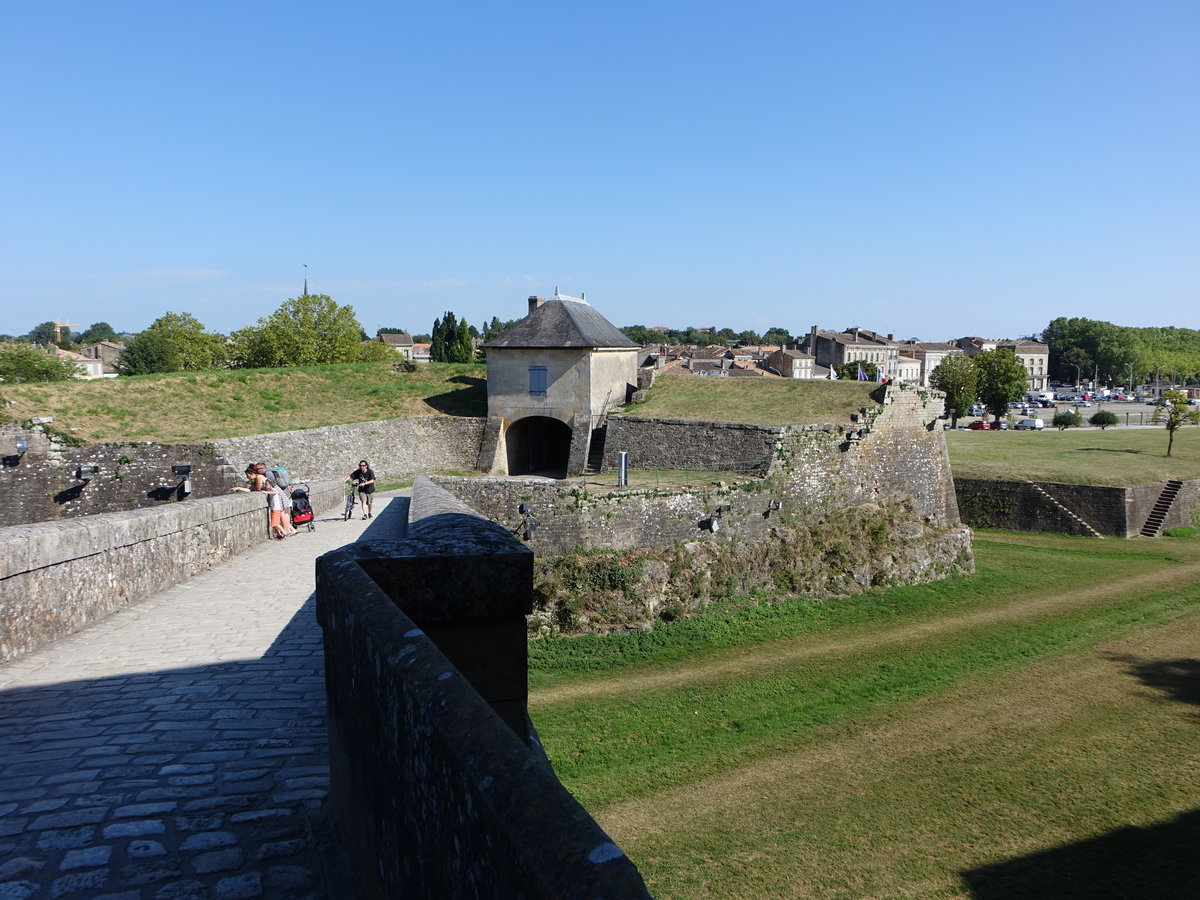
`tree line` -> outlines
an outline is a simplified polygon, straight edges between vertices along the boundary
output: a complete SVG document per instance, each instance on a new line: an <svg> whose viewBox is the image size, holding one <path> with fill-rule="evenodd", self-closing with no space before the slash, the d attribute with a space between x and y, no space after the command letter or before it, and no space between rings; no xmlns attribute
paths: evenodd
<svg viewBox="0 0 1200 900"><path fill-rule="evenodd" d="M1171 383L1200 384L1200 330L1172 327L1130 327L1084 318L1058 317L1051 321L1042 334L1042 339L1049 347L1049 374L1052 379L1068 383L1092 380L1099 384L1136 386L1152 378L1170 379Z"/></svg>

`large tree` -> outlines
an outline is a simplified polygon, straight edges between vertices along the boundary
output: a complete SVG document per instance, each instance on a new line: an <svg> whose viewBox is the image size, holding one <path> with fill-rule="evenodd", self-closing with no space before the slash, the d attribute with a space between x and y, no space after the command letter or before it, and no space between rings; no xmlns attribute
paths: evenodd
<svg viewBox="0 0 1200 900"><path fill-rule="evenodd" d="M1200 424L1200 410L1193 410L1189 408L1189 401L1187 396L1183 391L1169 390L1163 393L1160 404L1156 408L1153 421L1157 424L1164 424L1169 434L1168 446L1166 456L1171 457L1175 431L1188 424Z"/></svg>
<svg viewBox="0 0 1200 900"><path fill-rule="evenodd" d="M168 312L130 340L118 363L118 367L123 374L135 375L156 372L193 371L223 368L227 361L225 338L220 334L208 332L203 324L191 314Z"/></svg>
<svg viewBox="0 0 1200 900"><path fill-rule="evenodd" d="M974 359L978 375L978 398L997 421L1009 410L1009 404L1021 399L1028 389L1028 374L1024 366L1010 349L996 349L977 354Z"/></svg>
<svg viewBox="0 0 1200 900"><path fill-rule="evenodd" d="M237 366L258 368L351 362L360 359L359 345L364 331L350 305L339 306L329 295L312 294L285 300L276 311L256 325L244 328L232 335Z"/></svg>
<svg viewBox="0 0 1200 900"><path fill-rule="evenodd" d="M977 397L978 387L978 372L974 359L965 355L946 356L930 375L930 386L946 394L945 411L951 418L951 426L956 428L958 418L966 416Z"/></svg>
<svg viewBox="0 0 1200 900"><path fill-rule="evenodd" d="M90 344L102 341L115 341L117 338L117 334L111 325L107 322L97 322L89 326L78 338L79 343L84 344Z"/></svg>
<svg viewBox="0 0 1200 900"><path fill-rule="evenodd" d="M0 382L11 384L71 380L81 375L79 369L71 362L28 344L17 344L0 348Z"/></svg>

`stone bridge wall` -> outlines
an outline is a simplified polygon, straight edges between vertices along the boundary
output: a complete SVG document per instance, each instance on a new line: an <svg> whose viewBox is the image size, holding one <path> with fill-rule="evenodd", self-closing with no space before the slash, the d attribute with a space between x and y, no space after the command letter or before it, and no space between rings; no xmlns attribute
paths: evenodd
<svg viewBox="0 0 1200 900"><path fill-rule="evenodd" d="M264 494L237 493L184 501L159 507L0 528L0 664L77 631L137 601L176 584L268 539L268 513ZM312 503L318 512L340 506L343 498L340 481L312 485Z"/></svg>
<svg viewBox="0 0 1200 900"><path fill-rule="evenodd" d="M503 530L478 516L424 478L417 478L413 491L412 522L407 539L361 541L319 558L317 565L317 614L324 633L333 803L367 896L518 898L583 897L649 898L637 869L557 780L540 751L524 713L526 661L524 615L531 607L533 555Z"/></svg>

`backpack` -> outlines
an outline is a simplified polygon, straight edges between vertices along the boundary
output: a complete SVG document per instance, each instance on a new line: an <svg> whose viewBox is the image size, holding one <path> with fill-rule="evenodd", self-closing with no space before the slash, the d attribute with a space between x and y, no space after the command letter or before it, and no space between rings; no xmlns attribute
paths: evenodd
<svg viewBox="0 0 1200 900"><path fill-rule="evenodd" d="M282 467L276 467L271 470L272 479L277 486L284 488L290 487L292 483L288 471Z"/></svg>

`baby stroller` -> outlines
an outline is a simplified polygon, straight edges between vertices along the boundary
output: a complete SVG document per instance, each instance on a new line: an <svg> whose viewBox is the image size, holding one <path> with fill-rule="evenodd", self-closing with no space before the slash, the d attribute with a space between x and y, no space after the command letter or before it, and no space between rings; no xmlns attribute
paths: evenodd
<svg viewBox="0 0 1200 900"><path fill-rule="evenodd" d="M301 524L306 524L310 532L315 530L314 514L309 495L309 485L302 483L292 485L291 498L292 503L291 518L293 526L298 528Z"/></svg>

